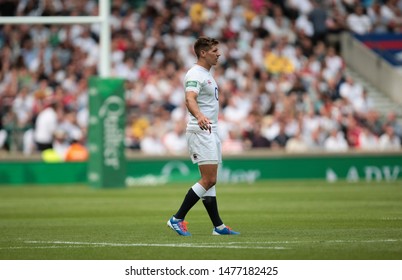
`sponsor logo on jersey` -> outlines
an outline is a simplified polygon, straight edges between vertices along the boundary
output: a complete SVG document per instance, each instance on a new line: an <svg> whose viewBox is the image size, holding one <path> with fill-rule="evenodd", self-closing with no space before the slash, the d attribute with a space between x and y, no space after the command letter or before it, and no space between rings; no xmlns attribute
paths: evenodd
<svg viewBox="0 0 402 280"><path fill-rule="evenodd" d="M197 87L197 81L187 81L186 83L186 87Z"/></svg>

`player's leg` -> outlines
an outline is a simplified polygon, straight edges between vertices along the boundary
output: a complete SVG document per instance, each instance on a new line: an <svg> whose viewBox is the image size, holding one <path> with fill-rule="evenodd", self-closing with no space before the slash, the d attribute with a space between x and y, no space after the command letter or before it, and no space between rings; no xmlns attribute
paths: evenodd
<svg viewBox="0 0 402 280"><path fill-rule="evenodd" d="M228 235L233 234L231 235L241 234L238 232L234 231L230 228L225 225L220 217L218 209L218 207L216 195L216 190L215 186L213 186L206 192L202 198L202 201L206 210L207 210L209 216L214 227L212 234L215 235Z"/></svg>
<svg viewBox="0 0 402 280"><path fill-rule="evenodd" d="M204 164L200 163L199 167L201 175L201 179L189 189L178 211L174 216L177 219L184 219L187 214L192 207L197 203L200 198L204 196L208 189L215 185L216 181L217 171L217 164Z"/></svg>
<svg viewBox="0 0 402 280"><path fill-rule="evenodd" d="M216 184L217 176L218 162L215 142L211 141L211 137L209 135L205 135L194 133L187 133L188 144L190 153L192 156L193 163L198 163L201 177L201 179L189 189L177 213L173 215L167 224L180 235L190 235L184 222L184 218L190 210L207 191Z"/></svg>
<svg viewBox="0 0 402 280"><path fill-rule="evenodd" d="M205 208L206 209L209 216L214 227L218 227L222 225L223 225L223 223L221 219L219 214L216 196L216 189L214 185L213 187L208 190L204 195L202 198L202 201Z"/></svg>
<svg viewBox="0 0 402 280"><path fill-rule="evenodd" d="M183 201L177 213L173 215L167 223L168 226L174 230L180 235L187 236L191 235L187 230L186 223L184 219L189 211L198 201L206 192L206 189L198 182L190 188L185 196Z"/></svg>
<svg viewBox="0 0 402 280"><path fill-rule="evenodd" d="M223 225L224 226L219 214L216 196L216 187L215 187L217 179L218 171L218 165L222 160L221 149L221 145L219 137L216 133L211 134L212 140L214 147L215 158L217 159L216 165L212 168L206 167L209 168L205 170L204 164L199 163L200 173L205 175L201 177L208 179L211 186L202 198L203 203L214 226L215 227L219 227ZM208 170L212 173L207 173Z"/></svg>
<svg viewBox="0 0 402 280"><path fill-rule="evenodd" d="M213 234L214 235L240 234L232 230L224 224L219 214L217 201L216 194L216 188L214 183L202 197L203 204L207 211L213 225L214 225ZM218 136L215 133L215 138L216 152L218 160L218 163L221 163L221 144ZM218 172L218 164L214 172L215 179L209 183L213 184L211 183L214 181L216 184ZM199 165L201 172L201 165Z"/></svg>
<svg viewBox="0 0 402 280"><path fill-rule="evenodd" d="M193 163L202 164L200 169L201 179L190 188L185 196L183 201L177 213L173 215L167 223L169 227L176 231L180 235L189 235L184 219L190 210L199 200L206 193L208 189L214 185L216 181L218 160L211 161L204 160L209 159L217 153L212 150L216 149L213 143L209 137L195 133L186 133L190 155L191 154Z"/></svg>
<svg viewBox="0 0 402 280"><path fill-rule="evenodd" d="M219 216L216 198L216 191L215 187L217 179L218 164L207 164L204 162L200 162L199 167L201 178L200 183L208 187L207 192L202 196L202 201L214 226L219 226L223 224L223 223Z"/></svg>

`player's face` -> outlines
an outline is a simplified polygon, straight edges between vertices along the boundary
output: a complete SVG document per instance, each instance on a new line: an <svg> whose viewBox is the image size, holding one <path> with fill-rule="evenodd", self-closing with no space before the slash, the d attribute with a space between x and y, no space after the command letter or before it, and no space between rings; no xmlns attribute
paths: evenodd
<svg viewBox="0 0 402 280"><path fill-rule="evenodd" d="M209 65L213 66L216 65L220 56L221 55L217 44L210 49L211 50L206 51L205 56L205 58Z"/></svg>

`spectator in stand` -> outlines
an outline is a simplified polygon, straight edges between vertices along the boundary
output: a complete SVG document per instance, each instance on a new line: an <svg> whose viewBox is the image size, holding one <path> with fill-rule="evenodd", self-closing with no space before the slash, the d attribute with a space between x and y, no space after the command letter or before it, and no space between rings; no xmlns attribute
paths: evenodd
<svg viewBox="0 0 402 280"><path fill-rule="evenodd" d="M67 150L65 154L65 161L70 162L85 161L87 160L89 155L87 149L83 143L84 143L84 138L83 134L79 131L78 130L73 133L71 143Z"/></svg>
<svg viewBox="0 0 402 280"><path fill-rule="evenodd" d="M383 123L380 118L380 116L378 112L374 110L369 110L366 114L364 118L362 119L364 124L364 125L378 137L383 134Z"/></svg>
<svg viewBox="0 0 402 280"><path fill-rule="evenodd" d="M347 18L360 2L355 0L315 1L304 0L270 1L208 1L201 3L190 1L134 1L120 0L112 6L112 76L126 79L127 112L126 143L128 148L139 149L144 136L145 126L157 129L156 139L161 140L174 129L172 124L185 118L182 78L184 70L194 65L192 40L200 34L215 37L221 41L221 66L214 68L214 75L220 85L221 124L226 126L222 133L222 141L228 139L229 130L235 127L241 132L237 137L246 149L251 147L249 135L259 135L259 131L270 142L279 134L279 119L286 119L288 136L295 136L299 112L303 115L302 135L312 149L324 149L323 138L343 116L354 114L362 125L368 127L377 137L384 133L381 117L369 103L359 82L344 83L345 63L339 55L339 33L346 30ZM88 91L86 82L90 76L97 75L97 63L99 59L99 25L0 25L0 97L12 105L13 111L2 112L3 128L10 129L4 142L20 149L15 140L13 126L17 122L31 125L41 111L44 96L54 96L59 107L75 113L76 122L65 129L69 136L77 125L85 137L88 118L87 101ZM8 15L29 15L36 16L63 15L67 16L84 15L98 16L99 1L36 1L19 0L5 10ZM368 10L374 32L380 32L385 26L388 31L399 32L401 25L401 13L396 0L364 3ZM34 131L28 129L24 134L24 154L34 153L32 136ZM252 116L257 110L261 116L261 128L249 124L259 121ZM297 99L290 89L296 89L303 96ZM138 122L131 119L132 114L142 117ZM306 118L305 114L312 111L315 116ZM261 142L256 146L268 144L260 137ZM343 130L347 131L348 122L344 122ZM161 154L167 154L167 149L160 149ZM268 125L265 120L273 120ZM61 111L60 118L65 119Z"/></svg>
<svg viewBox="0 0 402 280"><path fill-rule="evenodd" d="M54 136L53 145L53 149L59 156L63 161L66 159L66 154L70 147L71 142L68 142L66 132L62 130L59 129L55 131Z"/></svg>
<svg viewBox="0 0 402 280"><path fill-rule="evenodd" d="M367 15L364 7L360 5L358 5L354 8L354 12L348 15L346 19L347 23L348 29L354 33L362 35L371 32L372 28L372 23L369 16Z"/></svg>
<svg viewBox="0 0 402 280"><path fill-rule="evenodd" d="M362 130L360 134L359 135L359 141L358 139L359 145L359 150L366 151L374 151L379 149L378 137L371 132L367 127L362 127Z"/></svg>
<svg viewBox="0 0 402 280"><path fill-rule="evenodd" d="M393 129L395 134L402 140L402 124L398 122L397 115L398 114L394 111L391 111L387 114L386 119L384 125L387 126L391 126Z"/></svg>
<svg viewBox="0 0 402 280"><path fill-rule="evenodd" d="M330 41L337 41L336 39L334 40L333 37L338 35L342 32L346 30L347 30L346 19L346 14L342 9L340 6L336 5L336 3L331 3L328 12L329 14L327 18L326 24L328 32L328 37L332 37Z"/></svg>
<svg viewBox="0 0 402 280"><path fill-rule="evenodd" d="M3 121L4 123L7 107L10 108L8 107L10 106L5 106L4 102L1 98L0 100L0 150L7 148L8 148L8 145L7 140L8 134L7 130L3 127Z"/></svg>
<svg viewBox="0 0 402 280"><path fill-rule="evenodd" d="M302 133L305 139L309 138L313 133L315 131L320 128L320 118L318 114L317 115L314 109L310 109L307 113L303 113L301 117L301 123Z"/></svg>
<svg viewBox="0 0 402 280"><path fill-rule="evenodd" d="M353 108L359 118L364 119L366 118L366 114L371 110L375 109L374 101L372 99L368 94L367 88L363 88L362 94L361 96L356 98L353 103Z"/></svg>
<svg viewBox="0 0 402 280"><path fill-rule="evenodd" d="M401 139L396 135L395 135L393 127L388 125L389 126L385 126L384 133L380 136L379 141L379 146L381 150L399 150L401 147Z"/></svg>
<svg viewBox="0 0 402 280"><path fill-rule="evenodd" d="M338 77L339 73L341 73L345 68L345 63L344 61L337 52L334 46L329 46L326 51L326 54L324 54L324 58L325 64L328 69L329 73L330 72L329 76L333 79L339 78Z"/></svg>
<svg viewBox="0 0 402 280"><path fill-rule="evenodd" d="M306 142L302 136L301 130L298 130L297 133L286 142L285 147L286 152L291 153L300 153L307 152L309 148Z"/></svg>
<svg viewBox="0 0 402 280"><path fill-rule="evenodd" d="M33 95L30 93L28 88L27 87L23 87L17 95L18 96L14 99L13 106L13 110L16 115L19 128L20 127L27 127L31 125L32 121L32 116L34 104L35 100Z"/></svg>
<svg viewBox="0 0 402 280"><path fill-rule="evenodd" d="M362 129L360 125L356 119L354 115L349 115L347 119L346 138L348 143L348 147L358 149L360 148L360 143L359 141L360 137L361 132L362 134Z"/></svg>
<svg viewBox="0 0 402 280"><path fill-rule="evenodd" d="M269 140L272 144L272 140L278 135L279 131L279 117L277 112L275 115L269 115L265 116L262 120L262 124L261 129L262 136Z"/></svg>
<svg viewBox="0 0 402 280"><path fill-rule="evenodd" d="M327 135L321 128L322 127L317 127L310 135L306 135L306 134L303 136L304 140L305 141L307 145L309 150L314 151L320 150L324 150L325 147L324 146Z"/></svg>
<svg viewBox="0 0 402 280"><path fill-rule="evenodd" d="M1 151L4 147L7 139L8 134L6 130L2 129L0 129L0 149Z"/></svg>
<svg viewBox="0 0 402 280"><path fill-rule="evenodd" d="M317 0L312 0L313 5L313 9L312 10L309 14L309 20L312 22L314 30L314 36L313 34L314 42L316 43L320 41L324 41L325 42L327 38L327 27L326 23L328 18L328 15L326 10L323 6L319 4Z"/></svg>
<svg viewBox="0 0 402 280"><path fill-rule="evenodd" d="M399 0L384 0L382 5L381 8L381 14L383 18L386 22L387 23L388 31L394 32L398 32L402 23L401 11L397 4Z"/></svg>
<svg viewBox="0 0 402 280"><path fill-rule="evenodd" d="M343 99L347 100L347 102L353 106L353 105L356 100L360 100L362 97L363 92L363 88L361 84L355 82L352 77L348 76L344 79L346 80L340 84L339 91L340 95Z"/></svg>
<svg viewBox="0 0 402 280"><path fill-rule="evenodd" d="M385 17L381 11L381 5L378 1L374 1L374 3L369 7L368 8L367 13L370 19L372 26L372 32L377 33L384 33L388 32L388 19Z"/></svg>
<svg viewBox="0 0 402 280"><path fill-rule="evenodd" d="M282 120L279 124L279 131L277 136L272 140L271 147L273 149L282 149L286 147L287 142L289 139L290 138L288 134L287 136L286 129L286 123L283 121Z"/></svg>
<svg viewBox="0 0 402 280"><path fill-rule="evenodd" d="M80 139L74 139L79 136L84 138L84 136L81 136L83 133L82 129L79 126L77 122L77 114L75 110L65 108L63 111L63 115L59 122L57 129L60 130L64 131L66 134L67 141L72 142L70 141L77 140L82 140Z"/></svg>
<svg viewBox="0 0 402 280"><path fill-rule="evenodd" d="M135 150L140 149L140 142L143 137L144 139L145 132L148 128L150 124L148 119L145 117L140 117L139 115L135 114L130 114L130 115L127 122L125 132L125 144L126 148L132 149Z"/></svg>
<svg viewBox="0 0 402 280"><path fill-rule="evenodd" d="M174 127L172 131L168 131L163 137L162 141L167 151L167 153L174 155L182 155L186 153L187 153L187 144L185 132L186 124L184 121L179 121L174 124Z"/></svg>
<svg viewBox="0 0 402 280"><path fill-rule="evenodd" d="M229 130L228 138L223 141L222 144L222 153L227 154L236 154L240 153L244 151L244 144L240 137L239 132L233 129Z"/></svg>
<svg viewBox="0 0 402 280"><path fill-rule="evenodd" d="M333 129L332 129L329 135L325 141L324 142L324 148L326 151L333 152L344 152L348 150L348 144L342 132L335 128Z"/></svg>
<svg viewBox="0 0 402 280"><path fill-rule="evenodd" d="M337 86L337 80L335 79L329 79L326 84L327 88L324 91L325 96L331 99L333 102L341 98L340 93L339 95L339 90Z"/></svg>
<svg viewBox="0 0 402 280"><path fill-rule="evenodd" d="M262 135L261 131L262 127L260 122L256 122L258 123L255 123L250 136L249 137L251 143L251 147L254 148L269 148L271 144L269 140L265 137Z"/></svg>
<svg viewBox="0 0 402 280"><path fill-rule="evenodd" d="M355 7L359 4L360 4L361 1L359 0L342 0L339 2L341 2L344 8L347 13L351 13L353 12Z"/></svg>
<svg viewBox="0 0 402 280"><path fill-rule="evenodd" d="M229 97L229 101L227 105L223 110L223 114L226 120L227 120L237 126L240 126L241 122L245 119L247 115L247 111L241 106L241 103L236 100L236 96L232 95L234 96Z"/></svg>
<svg viewBox="0 0 402 280"><path fill-rule="evenodd" d="M311 37L314 35L314 29L312 24L311 21L309 21L307 14L304 13L300 13L296 20L295 25L297 32L300 32L306 35L306 36Z"/></svg>
<svg viewBox="0 0 402 280"><path fill-rule="evenodd" d="M144 154L151 155L162 155L166 153L166 149L157 133L153 127L150 127L146 130L144 138L141 139L140 145L140 149Z"/></svg>
<svg viewBox="0 0 402 280"><path fill-rule="evenodd" d="M54 100L50 100L48 105L46 105L44 109L38 114L35 124L34 131L34 140L36 144L37 151L43 151L47 149L52 149L53 146L54 134L57 128L59 118L56 111L57 105Z"/></svg>

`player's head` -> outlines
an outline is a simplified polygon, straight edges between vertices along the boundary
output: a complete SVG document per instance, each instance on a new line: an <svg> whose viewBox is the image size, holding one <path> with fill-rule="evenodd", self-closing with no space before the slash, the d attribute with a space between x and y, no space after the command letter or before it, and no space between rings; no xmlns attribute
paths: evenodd
<svg viewBox="0 0 402 280"><path fill-rule="evenodd" d="M202 57L202 52L207 52L209 51L219 44L219 41L213 38L205 37L199 37L196 41L194 45L194 50L196 55L198 59L201 57Z"/></svg>

